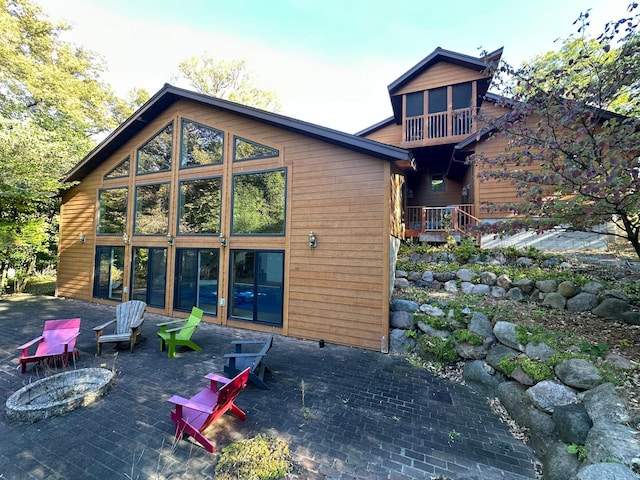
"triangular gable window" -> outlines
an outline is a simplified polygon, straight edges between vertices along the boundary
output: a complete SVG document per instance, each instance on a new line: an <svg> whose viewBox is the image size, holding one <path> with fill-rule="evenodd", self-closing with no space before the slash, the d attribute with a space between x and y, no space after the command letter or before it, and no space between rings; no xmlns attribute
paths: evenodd
<svg viewBox="0 0 640 480"><path fill-rule="evenodd" d="M250 160L277 157L279 156L279 152L276 148L269 147L234 135L234 161Z"/></svg>
<svg viewBox="0 0 640 480"><path fill-rule="evenodd" d="M118 178L125 177L129 176L130 166L130 157L127 157L110 171L106 174L104 176L105 179Z"/></svg>

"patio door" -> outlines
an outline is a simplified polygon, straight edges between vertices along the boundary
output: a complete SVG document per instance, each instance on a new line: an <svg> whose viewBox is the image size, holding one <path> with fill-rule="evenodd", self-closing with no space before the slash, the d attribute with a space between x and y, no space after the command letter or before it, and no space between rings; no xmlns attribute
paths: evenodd
<svg viewBox="0 0 640 480"><path fill-rule="evenodd" d="M165 309L166 287L167 253L167 248L161 248L133 247L132 282L131 300L140 300L146 303L150 306Z"/></svg>
<svg viewBox="0 0 640 480"><path fill-rule="evenodd" d="M247 321L279 327L283 325L284 260L284 251L232 250L230 262L231 268L230 297L230 317Z"/></svg>
<svg viewBox="0 0 640 480"><path fill-rule="evenodd" d="M193 306L200 308L206 313L212 315L217 315L219 260L219 249L178 248L176 252L176 263L174 309L184 311L190 311Z"/></svg>

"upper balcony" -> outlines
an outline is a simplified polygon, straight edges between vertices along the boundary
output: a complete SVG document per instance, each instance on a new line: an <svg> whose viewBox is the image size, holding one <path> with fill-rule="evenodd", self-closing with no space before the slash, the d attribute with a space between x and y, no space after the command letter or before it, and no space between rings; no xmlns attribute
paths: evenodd
<svg viewBox="0 0 640 480"><path fill-rule="evenodd" d="M464 108L453 110L440 112L423 115L408 117L404 119L403 137L401 146L407 148L411 148L451 143L458 143L471 134L474 130L473 108Z"/></svg>

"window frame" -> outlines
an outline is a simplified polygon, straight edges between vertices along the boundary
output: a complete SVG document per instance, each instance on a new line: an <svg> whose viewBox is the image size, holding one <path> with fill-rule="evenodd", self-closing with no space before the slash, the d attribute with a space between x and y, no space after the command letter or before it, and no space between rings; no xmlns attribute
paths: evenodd
<svg viewBox="0 0 640 480"><path fill-rule="evenodd" d="M178 158L179 170L185 170L193 168L216 166L224 164L224 154L226 146L225 137L226 136L224 131L217 128L187 118L181 117L180 122L180 141ZM189 123L221 133L221 141L222 145L221 150L220 161L203 164L183 165L184 137L184 133L185 123Z"/></svg>
<svg viewBox="0 0 640 480"><path fill-rule="evenodd" d="M224 180L222 175L213 175L211 176L192 178L187 178L178 180L178 206L176 231L177 235L184 236L192 236L196 235L201 236L217 236L221 233L222 219L223 185ZM219 183L219 189L218 222L218 230L214 232L182 232L181 229L182 210L184 205L182 191L182 184L190 182L196 182L206 180L210 180L213 179L218 179Z"/></svg>
<svg viewBox="0 0 640 480"><path fill-rule="evenodd" d="M129 190L128 186L115 186L113 187L107 187L98 189L98 206L96 226L96 236L122 235L126 230L129 211L128 212L129 194ZM124 222L122 226L122 230L117 232L100 232L100 226L102 218L102 193L110 190L125 190L124 209Z"/></svg>
<svg viewBox="0 0 640 480"><path fill-rule="evenodd" d="M171 180L163 181L148 183L136 184L134 190L135 196L133 214L133 235L140 236L161 236L166 235L169 231L169 224L171 217ZM156 185L168 185L167 194L167 219L165 231L160 233L140 233L137 231L138 223L138 188L153 186Z"/></svg>
<svg viewBox="0 0 640 480"><path fill-rule="evenodd" d="M170 172L173 168L174 158L173 152L174 148L175 138L174 121L171 120L156 132L146 141L136 148L135 152L136 164L135 175L139 176ZM169 168L157 170L140 172L140 151L165 131L169 127L171 127L170 137L171 139L171 145L169 159Z"/></svg>

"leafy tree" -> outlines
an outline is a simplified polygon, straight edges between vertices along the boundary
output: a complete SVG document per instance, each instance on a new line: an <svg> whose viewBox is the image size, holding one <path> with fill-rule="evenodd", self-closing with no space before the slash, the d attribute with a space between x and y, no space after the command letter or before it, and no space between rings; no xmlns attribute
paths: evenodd
<svg viewBox="0 0 640 480"><path fill-rule="evenodd" d="M259 89L254 83L247 69L245 60L237 60L231 61L217 60L210 56L204 55L200 57L194 55L179 64L179 76L187 80L198 92L250 106L266 110L279 111L281 107L276 93L272 91Z"/></svg>
<svg viewBox="0 0 640 480"><path fill-rule="evenodd" d="M49 20L32 0L4 0L0 9L0 293L4 292L7 268L15 268L22 282L35 269L38 256L46 255L55 259L55 237L57 226L57 195L64 187L60 180L63 174L83 157L95 144L94 136L114 128L144 94L140 92L128 100L119 100L99 78L105 66L95 54L62 41L60 35L70 27Z"/></svg>
<svg viewBox="0 0 640 480"><path fill-rule="evenodd" d="M492 158L479 153L472 159L481 169L481 180L510 181L515 187L519 201L508 205L485 204L487 209L515 214L515 219L485 226L484 230L506 234L529 228L540 232L559 226L581 231L606 233L629 240L640 258L640 117L640 36L637 31L639 16L635 3L629 6L629 16L607 24L602 34L596 38L586 37L589 12L580 15L578 35L565 40L560 50L537 57L516 69L505 63L490 66L498 73L498 85L503 95L500 103L508 109L508 113L496 119L485 119L496 137L506 137L509 146L502 153ZM613 231L603 232L603 225L612 220L617 228Z"/></svg>

